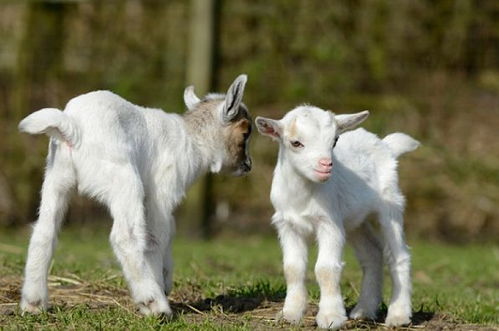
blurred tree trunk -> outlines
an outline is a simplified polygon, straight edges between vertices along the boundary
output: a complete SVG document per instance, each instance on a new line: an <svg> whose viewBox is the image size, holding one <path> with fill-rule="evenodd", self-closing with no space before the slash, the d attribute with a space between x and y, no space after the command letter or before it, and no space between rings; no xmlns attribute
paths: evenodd
<svg viewBox="0 0 499 331"><path fill-rule="evenodd" d="M65 33L64 18L72 4L66 2L42 1L36 1L27 3L24 27L24 31L18 48L14 105L13 110L8 116L11 123L16 123L29 113L43 107L52 106L58 106L58 87L60 76L62 72L64 37ZM41 181L43 166L43 155L39 152L47 150L39 145L47 141L32 141L27 136L19 140L19 135L13 133L14 140L11 151L15 167L8 172L25 181L16 185L15 202L18 213L17 218L25 221L35 216L39 201L39 185ZM24 144L19 147L19 141Z"/></svg>
<svg viewBox="0 0 499 331"><path fill-rule="evenodd" d="M444 32L444 36L442 46L442 51L445 58L446 65L450 67L459 68L460 64L464 62L463 59L465 52L467 34L470 27L472 16L472 2L469 0L457 0L453 3L452 14L448 28Z"/></svg>
<svg viewBox="0 0 499 331"><path fill-rule="evenodd" d="M201 96L214 89L216 72L215 52L216 46L217 12L220 10L216 0L191 0L190 32L187 65L187 81L188 85L194 85L196 93ZM205 239L210 238L213 234L213 208L214 204L213 193L213 180L211 174L207 174L191 187L184 205L184 213L183 217L185 221L192 225L198 220L200 221L201 236Z"/></svg>
<svg viewBox="0 0 499 331"><path fill-rule="evenodd" d="M64 24L64 18L68 11L70 4L63 2L52 2L37 1L28 3L25 21L25 30L18 51L17 74L17 91L15 119L19 119L31 111L34 107L42 105L50 101L55 102L55 95L57 91L56 85L62 71L63 53L65 29Z"/></svg>

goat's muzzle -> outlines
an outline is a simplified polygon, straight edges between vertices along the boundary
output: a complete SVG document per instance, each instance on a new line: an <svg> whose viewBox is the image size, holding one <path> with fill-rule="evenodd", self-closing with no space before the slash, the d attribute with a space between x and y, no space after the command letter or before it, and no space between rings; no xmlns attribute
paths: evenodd
<svg viewBox="0 0 499 331"><path fill-rule="evenodd" d="M241 170L245 173L250 172L252 167L252 163L251 159L247 158L241 165Z"/></svg>

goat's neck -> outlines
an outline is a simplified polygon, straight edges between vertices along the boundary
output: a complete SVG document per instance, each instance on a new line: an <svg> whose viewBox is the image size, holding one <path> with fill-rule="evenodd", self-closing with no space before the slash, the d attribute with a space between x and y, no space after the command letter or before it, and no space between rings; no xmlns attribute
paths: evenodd
<svg viewBox="0 0 499 331"><path fill-rule="evenodd" d="M178 206L184 196L186 191L195 181L198 178L207 172L210 166L211 159L211 151L204 144L200 143L200 138L197 134L193 134L189 131L182 119L181 120L176 123L175 133L176 137L174 142L170 141L166 142L166 146L160 142L157 147L155 154L151 155L155 160L152 173L153 177L151 180L154 186L158 189L156 198L164 204L163 208L169 212ZM176 144L173 147L168 145L172 143Z"/></svg>
<svg viewBox="0 0 499 331"><path fill-rule="evenodd" d="M223 138L219 137L220 130L208 122L201 126L193 124L189 120L185 121L186 137L190 148L187 149L185 155L193 165L193 173L194 179L204 174L210 169L215 172L220 170L222 160L220 142Z"/></svg>

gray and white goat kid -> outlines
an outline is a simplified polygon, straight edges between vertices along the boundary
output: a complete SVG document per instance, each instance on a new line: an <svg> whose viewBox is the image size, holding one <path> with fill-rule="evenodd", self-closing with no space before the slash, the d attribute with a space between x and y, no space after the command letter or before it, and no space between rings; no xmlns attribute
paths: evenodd
<svg viewBox="0 0 499 331"><path fill-rule="evenodd" d="M251 159L248 152L248 141L251 129L251 121L248 110L242 101L247 75L240 75L231 85L226 95L210 94L201 99L196 96L192 87L185 88L184 99L188 109L183 115L137 106L108 91L91 92L74 98L67 104L64 111L52 108L42 109L26 117L19 125L19 130L32 134L44 133L50 136L49 150L38 219L34 227L29 246L20 306L23 311L36 313L48 307L47 275L56 240L56 236L66 210L71 191L76 188L79 192L95 198L108 207L113 219L110 241L122 268L133 298L143 314L172 314L167 297L172 285L172 268L171 241L175 231L175 225L172 213L183 197L189 185L202 174L208 171L215 173L223 171L238 175L246 174L251 168Z"/></svg>
<svg viewBox="0 0 499 331"><path fill-rule="evenodd" d="M404 240L403 225L404 198L398 186L397 157L416 148L420 144L406 134L394 133L382 139L362 129L348 132L368 117L369 111L345 115L337 115L312 106L305 105L293 109L280 120L256 117L256 125L260 133L276 140L280 147L271 190L271 200L275 209L272 222L277 229L283 253L284 272L287 284L287 293L281 317L292 323L299 323L307 307L307 291L305 287L305 278L307 259L307 237L315 235L319 250L314 272L322 293L316 320L319 327L336 329L342 326L347 319L340 288L340 276L342 269L342 250L347 237L353 246L363 271L362 289L358 303L350 314L351 318L375 318L382 296L382 278L383 250L382 245L368 222L364 222L368 214L376 214L379 220L383 241L386 245L393 286L392 297L386 320L387 325L401 325L410 323L411 307L410 255Z"/></svg>

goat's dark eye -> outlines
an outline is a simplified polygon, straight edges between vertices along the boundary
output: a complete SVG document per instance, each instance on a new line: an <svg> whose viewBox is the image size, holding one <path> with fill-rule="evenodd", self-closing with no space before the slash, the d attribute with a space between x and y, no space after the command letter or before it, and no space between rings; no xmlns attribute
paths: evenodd
<svg viewBox="0 0 499 331"><path fill-rule="evenodd" d="M297 141L292 141L290 142L292 146L296 148L301 148L305 146L301 143L302 142Z"/></svg>
<svg viewBox="0 0 499 331"><path fill-rule="evenodd" d="M336 136L333 144L333 149L335 147L339 138L339 136Z"/></svg>

